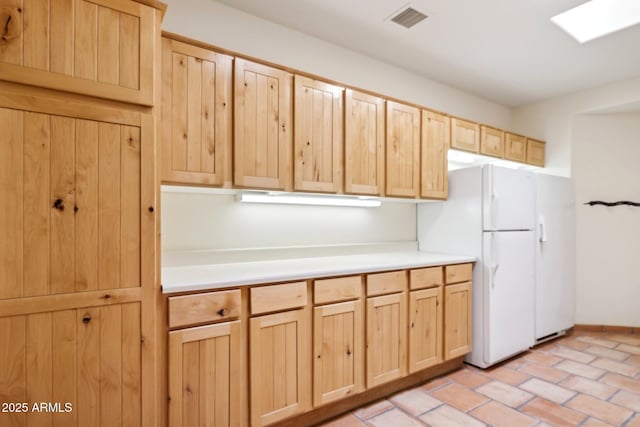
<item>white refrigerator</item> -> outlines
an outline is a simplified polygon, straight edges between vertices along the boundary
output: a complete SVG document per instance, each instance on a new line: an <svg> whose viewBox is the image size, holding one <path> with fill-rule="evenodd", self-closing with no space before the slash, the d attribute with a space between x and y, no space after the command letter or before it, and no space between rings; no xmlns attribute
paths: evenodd
<svg viewBox="0 0 640 427"><path fill-rule="evenodd" d="M423 204L418 206L418 237L420 250L474 255L478 258L473 271L472 306L473 312L472 351L466 358L467 362L482 368L490 366L526 350L535 343L535 263L536 235L535 182L534 173L489 165L457 170L449 172L449 199L442 204Z"/></svg>

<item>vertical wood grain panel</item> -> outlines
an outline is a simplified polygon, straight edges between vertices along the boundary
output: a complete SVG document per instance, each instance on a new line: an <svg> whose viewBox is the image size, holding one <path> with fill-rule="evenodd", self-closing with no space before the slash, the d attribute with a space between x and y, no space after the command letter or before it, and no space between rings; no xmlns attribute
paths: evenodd
<svg viewBox="0 0 640 427"><path fill-rule="evenodd" d="M76 203L77 211L75 215L76 224L75 233L75 263L76 291L93 290L97 289L98 251L98 147L99 135L97 122L82 120L76 120Z"/></svg>
<svg viewBox="0 0 640 427"><path fill-rule="evenodd" d="M0 241L0 299L19 297L23 295L23 208L24 188L23 184L24 132L24 113L14 110L0 108L0 134L0 191L7 206L13 206L13 209L0 209L0 233L3 237Z"/></svg>
<svg viewBox="0 0 640 427"><path fill-rule="evenodd" d="M202 132L201 124L202 116L202 59L196 58L190 56L187 60L187 108L188 112L187 117L187 170L197 172L201 170Z"/></svg>
<svg viewBox="0 0 640 427"><path fill-rule="evenodd" d="M266 110L266 115L261 109L259 105L258 114L264 117L265 122L264 131L266 131L266 159L264 159L266 169L265 176L272 178L279 178L281 173L281 162L280 131L279 122L281 97L280 88L281 82L276 78L272 76L267 76L267 94L264 107Z"/></svg>
<svg viewBox="0 0 640 427"><path fill-rule="evenodd" d="M312 102L312 135L311 156L309 159L308 164L310 180L317 181L322 181L324 177L323 174L323 157L324 153L323 146L325 140L324 133L325 130L323 125L324 105L322 92L311 88Z"/></svg>
<svg viewBox="0 0 640 427"><path fill-rule="evenodd" d="M141 332L140 328L141 324L141 312L139 303L131 303L122 305L122 399L123 403L122 412L122 422L123 426L134 427L141 425Z"/></svg>
<svg viewBox="0 0 640 427"><path fill-rule="evenodd" d="M273 327L273 345L274 351L273 355L274 367L274 408L281 408L287 406L287 392L288 376L289 372L287 362L292 362L285 359L287 355L286 350L287 346L286 335L286 325L278 325ZM285 357L281 357L284 353Z"/></svg>
<svg viewBox="0 0 640 427"><path fill-rule="evenodd" d="M355 329L360 326L355 323L355 312L349 312L344 314L344 327L343 340L341 348L342 353L345 360L344 365L344 369L342 383L345 386L352 384L356 387L358 387L354 373L354 368L358 368L361 366L354 366L355 357L359 357L359 353L356 349L355 336ZM358 352L358 355L353 355Z"/></svg>
<svg viewBox="0 0 640 427"><path fill-rule="evenodd" d="M120 287L120 263L121 257L120 250L121 182L121 172L120 168L121 156L121 127L115 124L99 123L98 158L98 288L103 289L111 289ZM135 185L133 182L125 185Z"/></svg>
<svg viewBox="0 0 640 427"><path fill-rule="evenodd" d="M233 387L232 386L230 377L231 373L231 357L236 356L231 354L233 350L231 344L231 338L228 336L222 336L215 339L212 346L212 351L215 351L215 368L215 389L212 394L214 402L214 417L212 421L214 426L230 426L230 394Z"/></svg>
<svg viewBox="0 0 640 427"><path fill-rule="evenodd" d="M56 116L51 116L51 189L50 200L52 204L58 199L62 201L64 210L51 209L51 239L50 243L51 271L51 294L70 292L74 292L75 228L74 210L75 198L75 130L74 119Z"/></svg>
<svg viewBox="0 0 640 427"><path fill-rule="evenodd" d="M50 19L50 46L49 59L51 72L72 76L73 75L74 59L73 51L74 47L74 28L73 28L75 8L74 7L74 0L54 0L51 2Z"/></svg>
<svg viewBox="0 0 640 427"><path fill-rule="evenodd" d="M135 287L140 286L141 280L141 149L141 128L126 126L122 126L121 161L122 174L121 185L121 281L120 287Z"/></svg>
<svg viewBox="0 0 640 427"><path fill-rule="evenodd" d="M447 152L450 140L450 118L434 112L423 110L422 115L421 150L421 197L446 199L448 192L448 187L447 166L448 168Z"/></svg>
<svg viewBox="0 0 640 427"><path fill-rule="evenodd" d="M51 313L29 314L26 320L26 386L28 402L53 402L52 387L53 370L52 361L52 318ZM31 411L27 415L27 424L35 426L52 426L52 413Z"/></svg>
<svg viewBox="0 0 640 427"><path fill-rule="evenodd" d="M119 13L119 82L120 86L135 89L140 88L140 18L124 13Z"/></svg>
<svg viewBox="0 0 640 427"><path fill-rule="evenodd" d="M76 78L77 77L95 81L97 77L98 49L98 5L82 0L76 0L75 33L74 70Z"/></svg>
<svg viewBox="0 0 640 427"><path fill-rule="evenodd" d="M97 45L98 58L97 59L97 77L99 82L117 85L120 81L119 72L120 45L119 38L119 12L108 7L98 6L97 31L98 40ZM130 44L135 40L129 40Z"/></svg>
<svg viewBox="0 0 640 427"><path fill-rule="evenodd" d="M299 342L301 338L300 334L303 333L298 322L289 322L284 325L285 333L285 346L284 351L286 363L285 364L286 373L285 392L285 406L289 406L300 402L300 395L301 391L298 388L300 377L306 373L300 367L300 357L301 346Z"/></svg>
<svg viewBox="0 0 640 427"><path fill-rule="evenodd" d="M199 412L198 408L200 389L199 377L200 357L200 342L192 342L183 344L183 407L182 411L183 417L183 426L199 426Z"/></svg>
<svg viewBox="0 0 640 427"><path fill-rule="evenodd" d="M260 383L256 385L260 388L260 393L262 396L259 412L261 414L267 413L272 411L276 408L274 394L274 376L275 366L274 355L275 351L274 340L274 327L268 327L260 330L260 346L262 363L261 364Z"/></svg>
<svg viewBox="0 0 640 427"><path fill-rule="evenodd" d="M332 377L333 363L334 341L333 334L334 330L333 325L334 316L327 316L322 319L322 352L320 353L320 358L322 365L322 378L316 378L316 381L321 381L323 385L322 390L324 393L333 389L333 375Z"/></svg>
<svg viewBox="0 0 640 427"><path fill-rule="evenodd" d="M256 150L258 126L257 114L258 98L258 76L255 72L246 71L244 74L244 117L241 118L244 120L243 126L244 134L243 146L238 148L244 152L244 162L241 169L245 170L245 175L250 175L254 176L258 175L256 163Z"/></svg>
<svg viewBox="0 0 640 427"><path fill-rule="evenodd" d="M216 154L216 134L218 119L218 113L216 110L216 99L218 96L216 89L216 63L209 61L202 61L202 77L201 108L202 112L201 119L201 163L199 171L219 174L221 172L218 161L218 156L223 156L222 152ZM222 75L217 78L224 79Z"/></svg>
<svg viewBox="0 0 640 427"><path fill-rule="evenodd" d="M199 341L200 358L199 356L199 373L200 377L199 382L200 386L199 405L199 425L215 425L213 422L216 409L216 398L219 397L215 395L216 367L216 356L215 347L216 337Z"/></svg>
<svg viewBox="0 0 640 427"><path fill-rule="evenodd" d="M24 262L24 296L43 295L49 293L49 241L50 219L49 191L50 185L50 156L51 124L49 115L32 113L25 113L24 144L24 169L23 173L24 191L24 248L23 259L30 262Z"/></svg>
<svg viewBox="0 0 640 427"><path fill-rule="evenodd" d="M188 60L187 56L173 53L172 82L172 102L171 106L172 110L171 118L172 128L171 162L173 170L187 170L188 119L188 96L187 92L188 84L188 75L187 70L188 64Z"/></svg>
<svg viewBox="0 0 640 427"><path fill-rule="evenodd" d="M52 352L53 378L53 391L52 400L55 402L71 402L75 407L77 404L77 394L76 390L77 378L77 368L76 345L77 334L76 329L76 310L67 310L52 313L52 341L53 345ZM55 427L77 426L77 418L76 420L77 409L70 412L53 413L53 423Z"/></svg>
<svg viewBox="0 0 640 427"><path fill-rule="evenodd" d="M26 368L25 364L26 356L26 316L13 316L15 317L0 318L0 401L5 402L24 402L27 400L26 389ZM26 414L22 413L0 413L0 421L10 427L26 425Z"/></svg>
<svg viewBox="0 0 640 427"><path fill-rule="evenodd" d="M1 21L5 23L5 27L0 33L6 40L0 39L0 62L18 65L22 65L23 61L23 27L24 15L20 10L24 11L23 0L4 0L2 4L6 8L1 13L0 17Z"/></svg>
<svg viewBox="0 0 640 427"><path fill-rule="evenodd" d="M122 305L101 306L100 342L100 426L114 426L122 424L122 412L123 408L122 393L122 327L129 327L133 325L122 325ZM124 402L128 405L132 402Z"/></svg>
<svg viewBox="0 0 640 427"><path fill-rule="evenodd" d="M271 110L273 97L272 98L273 91L269 89L269 85L273 83L263 74L256 74L256 101L255 105L256 137L253 143L255 147L255 172L256 176L267 177L271 177L271 170L268 163L270 152L273 142L269 124Z"/></svg>
<svg viewBox="0 0 640 427"><path fill-rule="evenodd" d="M78 338L77 343L77 366L78 370L77 397L77 418L79 426L100 426L100 339L101 321L99 308L78 309L76 322Z"/></svg>
<svg viewBox="0 0 640 427"><path fill-rule="evenodd" d="M24 55L23 66L44 70L49 70L49 13L50 9L49 0L24 0L23 17L24 15L23 24L24 38L23 55Z"/></svg>

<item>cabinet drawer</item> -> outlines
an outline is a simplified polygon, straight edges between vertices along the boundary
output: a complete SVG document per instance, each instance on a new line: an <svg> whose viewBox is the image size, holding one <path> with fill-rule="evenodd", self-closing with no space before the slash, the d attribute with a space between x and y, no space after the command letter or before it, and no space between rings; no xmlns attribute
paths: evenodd
<svg viewBox="0 0 640 427"><path fill-rule="evenodd" d="M406 271L394 271L394 272L371 274L367 275L367 296L373 296L405 291L407 288L407 278Z"/></svg>
<svg viewBox="0 0 640 427"><path fill-rule="evenodd" d="M169 297L168 307L169 315L169 327L172 328L202 323L219 321L238 317L240 313L240 290L223 291L173 297Z"/></svg>
<svg viewBox="0 0 640 427"><path fill-rule="evenodd" d="M472 280L472 263L466 264L449 265L445 267L445 280L447 284L464 282Z"/></svg>
<svg viewBox="0 0 640 427"><path fill-rule="evenodd" d="M314 304L322 304L360 298L361 294L361 276L352 276L348 277L344 277L331 279L314 280Z"/></svg>
<svg viewBox="0 0 640 427"><path fill-rule="evenodd" d="M250 291L250 309L252 315L285 310L306 306L307 302L307 286L306 282L295 282L285 284L275 285L253 288Z"/></svg>
<svg viewBox="0 0 640 427"><path fill-rule="evenodd" d="M434 287L439 286L443 284L443 267L440 266L434 267L410 270L410 289L413 290Z"/></svg>

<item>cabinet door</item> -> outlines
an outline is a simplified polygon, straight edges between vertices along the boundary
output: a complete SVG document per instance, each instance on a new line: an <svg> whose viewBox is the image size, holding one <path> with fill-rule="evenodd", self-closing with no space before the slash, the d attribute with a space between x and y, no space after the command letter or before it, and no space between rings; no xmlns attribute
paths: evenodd
<svg viewBox="0 0 640 427"><path fill-rule="evenodd" d="M236 58L235 63L235 78L234 109L235 113L234 162L234 184L242 187L287 190L291 187L292 113L292 75L285 71Z"/></svg>
<svg viewBox="0 0 640 427"><path fill-rule="evenodd" d="M153 415L145 413L145 422L142 418L143 394L153 396L153 389L143 385L143 379L153 375L153 363L149 363L148 355L153 352L152 348L141 343L141 303L127 303L29 314L0 318L0 402L28 402L30 410L33 404L41 402L61 402L61 410L56 412L0 413L0 426L25 425L50 425L111 427L116 426L142 426L148 424L147 415L153 421ZM65 412L65 403L72 404L72 411Z"/></svg>
<svg viewBox="0 0 640 427"><path fill-rule="evenodd" d="M443 325L442 286L434 288L409 292L409 374L436 365L442 361L442 341Z"/></svg>
<svg viewBox="0 0 640 427"><path fill-rule="evenodd" d="M544 142L531 139L527 138L527 147L526 162L533 165L542 166L543 168L545 161L545 144Z"/></svg>
<svg viewBox="0 0 640 427"><path fill-rule="evenodd" d="M479 151L480 131L478 124L460 119L452 118L451 121L451 148L473 152L477 153Z"/></svg>
<svg viewBox="0 0 640 427"><path fill-rule="evenodd" d="M450 138L450 120L447 116L423 109L422 114L421 167L421 197L427 198L446 199L448 194L448 163L447 154Z"/></svg>
<svg viewBox="0 0 640 427"><path fill-rule="evenodd" d="M504 131L486 126L481 126L480 154L503 158L504 156Z"/></svg>
<svg viewBox="0 0 640 427"><path fill-rule="evenodd" d="M388 101L387 106L386 153L386 194L390 196L411 197L417 197L420 176L419 171L420 151L420 110L406 105Z"/></svg>
<svg viewBox="0 0 640 427"><path fill-rule="evenodd" d="M10 0L0 11L0 21L3 27L2 42L0 46L0 77L5 80L138 104L153 105L154 59L157 33L155 9L137 2L113 0L73 0L48 2L17 0Z"/></svg>
<svg viewBox="0 0 640 427"><path fill-rule="evenodd" d="M169 183L211 185L218 186L231 182L232 101L232 57L169 39L163 38L162 43L162 180Z"/></svg>
<svg viewBox="0 0 640 427"><path fill-rule="evenodd" d="M233 427L239 425L240 409L239 405L240 393L240 321L197 327L169 332L169 427L190 426Z"/></svg>
<svg viewBox="0 0 640 427"><path fill-rule="evenodd" d="M471 336L472 326L471 300L472 286L471 282L445 286L444 295L444 359L447 360L464 355L471 351Z"/></svg>
<svg viewBox="0 0 640 427"><path fill-rule="evenodd" d="M526 162L526 137L506 132L505 135L505 159L521 162Z"/></svg>
<svg viewBox="0 0 640 427"><path fill-rule="evenodd" d="M342 178L343 164L342 160L343 146L343 88L301 76L296 74L294 91L295 97L294 156L294 190L335 193L342 191Z"/></svg>
<svg viewBox="0 0 640 427"><path fill-rule="evenodd" d="M347 89L345 93L345 192L355 194L382 195L384 191L384 152L385 130L384 99Z"/></svg>
<svg viewBox="0 0 640 427"><path fill-rule="evenodd" d="M250 417L252 427L265 426L310 409L311 385L305 379L310 368L305 317L305 310L294 310L287 312L250 318L250 382L251 412Z"/></svg>
<svg viewBox="0 0 640 427"><path fill-rule="evenodd" d="M383 296L367 298L367 323L366 327L367 341L366 345L367 359L366 367L367 387L368 388L405 376L407 372L407 311L406 292Z"/></svg>
<svg viewBox="0 0 640 427"><path fill-rule="evenodd" d="M155 227L154 212L155 195L153 122L150 116L103 109L94 104L57 103L40 97L34 103L32 97L6 96L0 107L0 185L3 202L12 207L0 210L0 300L5 299L123 288L154 287L154 262L141 262L143 254L153 259Z"/></svg>
<svg viewBox="0 0 640 427"><path fill-rule="evenodd" d="M364 387L364 342L363 333L364 327L361 301L352 301L324 306L314 308L314 324L313 334L314 406L318 406L362 391Z"/></svg>

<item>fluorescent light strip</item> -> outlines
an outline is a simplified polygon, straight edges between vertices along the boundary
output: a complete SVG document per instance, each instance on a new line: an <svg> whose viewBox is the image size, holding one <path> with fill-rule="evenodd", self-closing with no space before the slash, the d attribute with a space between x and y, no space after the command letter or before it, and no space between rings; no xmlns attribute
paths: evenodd
<svg viewBox="0 0 640 427"><path fill-rule="evenodd" d="M280 194L258 193L245 192L238 195L238 201L242 202L276 204L304 205L323 206L365 207L377 207L381 206L380 200L369 198L330 196L300 195L296 194Z"/></svg>
<svg viewBox="0 0 640 427"><path fill-rule="evenodd" d="M551 18L552 21L573 37L579 42L583 43L616 32L640 23L640 0L592 0Z"/></svg>

